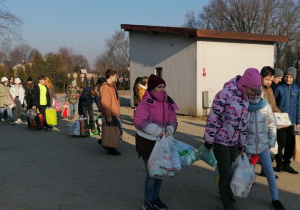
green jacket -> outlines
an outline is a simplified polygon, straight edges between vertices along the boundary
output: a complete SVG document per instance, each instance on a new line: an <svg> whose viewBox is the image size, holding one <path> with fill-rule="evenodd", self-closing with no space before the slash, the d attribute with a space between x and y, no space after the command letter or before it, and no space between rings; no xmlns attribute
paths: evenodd
<svg viewBox="0 0 300 210"><path fill-rule="evenodd" d="M70 87L67 92L66 96L66 100L64 101L68 101L70 103L74 104L78 103L78 94L80 93L76 88Z"/></svg>

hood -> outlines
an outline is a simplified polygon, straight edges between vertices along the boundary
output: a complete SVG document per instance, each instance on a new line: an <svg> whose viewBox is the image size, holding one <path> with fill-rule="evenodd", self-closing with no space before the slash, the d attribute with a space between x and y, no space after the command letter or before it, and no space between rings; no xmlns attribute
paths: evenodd
<svg viewBox="0 0 300 210"><path fill-rule="evenodd" d="M84 92L88 91L92 88L88 86L87 88L86 86L83 90L83 92Z"/></svg>

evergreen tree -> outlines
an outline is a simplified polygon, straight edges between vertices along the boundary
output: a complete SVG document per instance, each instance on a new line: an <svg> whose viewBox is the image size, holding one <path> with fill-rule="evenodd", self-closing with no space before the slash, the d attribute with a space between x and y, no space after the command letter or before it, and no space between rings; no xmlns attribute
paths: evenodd
<svg viewBox="0 0 300 210"><path fill-rule="evenodd" d="M90 85L92 89L95 89L95 83L93 75L91 78Z"/></svg>
<svg viewBox="0 0 300 210"><path fill-rule="evenodd" d="M83 85L81 79L80 74L77 74L76 83L77 81L77 85L80 89Z"/></svg>
<svg viewBox="0 0 300 210"><path fill-rule="evenodd" d="M84 89L86 87L88 87L88 83L87 74L84 74L84 78L83 85Z"/></svg>
<svg viewBox="0 0 300 210"><path fill-rule="evenodd" d="M22 68L19 73L18 77L21 79L22 83L25 83L28 77L28 74L27 76L25 72Z"/></svg>
<svg viewBox="0 0 300 210"><path fill-rule="evenodd" d="M15 77L15 75L14 71L12 67L10 67L8 71L8 75L6 76L11 77Z"/></svg>
<svg viewBox="0 0 300 210"><path fill-rule="evenodd" d="M38 77L41 75L48 76L44 73L46 73L46 65L45 61L42 56L40 52L37 51L34 56L33 59L31 70L32 71L32 75L31 75L33 79L34 83L38 83Z"/></svg>

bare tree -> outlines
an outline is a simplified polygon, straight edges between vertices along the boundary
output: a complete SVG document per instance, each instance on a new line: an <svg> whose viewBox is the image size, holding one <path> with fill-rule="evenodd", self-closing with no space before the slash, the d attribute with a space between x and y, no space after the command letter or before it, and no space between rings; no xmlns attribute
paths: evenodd
<svg viewBox="0 0 300 210"><path fill-rule="evenodd" d="M18 40L21 39L21 32L22 20L8 10L5 10L4 1L6 0L0 0L0 37L3 39L9 40L14 39Z"/></svg>
<svg viewBox="0 0 300 210"><path fill-rule="evenodd" d="M128 38L125 33L124 31L116 31L112 37L106 40L106 51L96 58L95 65L96 67L98 72L102 72L104 67L105 69L109 68L112 68L122 72L126 71L128 66L129 66L129 43Z"/></svg>
<svg viewBox="0 0 300 210"><path fill-rule="evenodd" d="M24 63L32 60L34 54L37 49L32 48L32 47L27 44L21 44L16 46L15 46L13 50L11 51L10 56L10 60L15 61L24 62Z"/></svg>
<svg viewBox="0 0 300 210"><path fill-rule="evenodd" d="M295 48L296 39L300 31L300 1L286 0L213 0L206 6L204 6L202 11L196 17L192 11L186 12L185 22L184 26L189 27L225 31L247 32L254 33L276 35L283 35L288 37L289 41L286 43L276 43L276 66L283 56L289 46L293 46Z"/></svg>

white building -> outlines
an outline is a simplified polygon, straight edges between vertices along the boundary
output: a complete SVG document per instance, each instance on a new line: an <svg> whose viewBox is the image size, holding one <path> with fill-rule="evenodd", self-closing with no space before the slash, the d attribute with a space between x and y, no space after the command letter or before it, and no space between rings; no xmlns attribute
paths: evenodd
<svg viewBox="0 0 300 210"><path fill-rule="evenodd" d="M233 32L225 32L209 30L185 28L121 24L121 28L129 32L130 48L130 80L133 81L139 76L148 76L154 74L161 76L166 82L166 89L169 95L175 100L179 107L178 114L197 115L206 115L207 109L210 105L216 93L223 87L224 83L237 75L242 75L246 68L253 67L259 70L264 66L274 66L274 42L287 42L287 37L279 36L256 34ZM133 100L131 100L131 104L133 107ZM133 92L130 96L133 98Z"/></svg>

